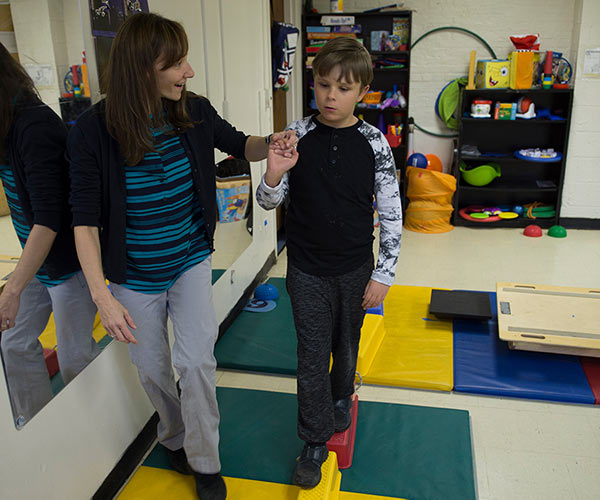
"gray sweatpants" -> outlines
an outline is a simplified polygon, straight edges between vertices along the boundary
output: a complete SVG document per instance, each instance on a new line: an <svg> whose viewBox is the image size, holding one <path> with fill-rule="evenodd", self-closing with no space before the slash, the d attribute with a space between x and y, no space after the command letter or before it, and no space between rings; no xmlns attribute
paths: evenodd
<svg viewBox="0 0 600 500"><path fill-rule="evenodd" d="M115 297L129 312L137 328L133 333L138 343L129 345L130 358L137 368L140 380L148 396L159 415L158 438L160 443L173 451L184 446L191 468L202 473L215 473L220 471L219 446L219 414L216 396L216 364L214 349L218 331L212 299L211 257L184 273L167 291L157 294L146 294L128 289L120 285L111 283L111 289ZM167 331L167 316L171 319L174 329L174 343L171 356ZM181 397L178 396L172 365L180 376Z"/></svg>
<svg viewBox="0 0 600 500"><path fill-rule="evenodd" d="M354 381L361 330L365 313L361 306L364 291L373 271L373 261L369 260L355 270L339 276L316 276L305 273L288 262L286 286L290 296L298 342L297 349L298 363L297 368L298 436L306 442L319 443L328 441L334 433L334 418L333 401L346 398L354 394ZM329 366L331 354L334 358L330 373Z"/></svg>
<svg viewBox="0 0 600 500"><path fill-rule="evenodd" d="M101 351L92 336L94 322L97 309L91 298L83 273L81 271L64 282L54 287L47 287L35 278L25 287L20 297L20 304L14 327L2 332L1 347L5 373L8 385L13 413L17 427L21 427L35 415L53 396L52 390L43 354L43 347L37 339L45 328L51 313L53 312L56 326L57 350L60 373L66 385Z"/></svg>

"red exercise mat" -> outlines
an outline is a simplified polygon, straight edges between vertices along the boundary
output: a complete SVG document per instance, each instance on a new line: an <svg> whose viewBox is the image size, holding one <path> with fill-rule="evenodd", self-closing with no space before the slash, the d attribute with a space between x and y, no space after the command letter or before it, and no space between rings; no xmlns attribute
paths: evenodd
<svg viewBox="0 0 600 500"><path fill-rule="evenodd" d="M580 358L582 365L583 369L588 381L594 396L596 405L600 405L600 358L584 357Z"/></svg>

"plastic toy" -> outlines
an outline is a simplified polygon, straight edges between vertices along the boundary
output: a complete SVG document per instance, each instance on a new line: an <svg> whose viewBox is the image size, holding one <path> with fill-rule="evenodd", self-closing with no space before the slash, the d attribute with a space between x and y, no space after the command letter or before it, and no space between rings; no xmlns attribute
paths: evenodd
<svg viewBox="0 0 600 500"><path fill-rule="evenodd" d="M499 163L491 162L488 164L479 166L475 168L468 170L465 163L461 161L459 170L461 171L464 181L473 186L484 186L490 183L497 177L501 177L500 167Z"/></svg>
<svg viewBox="0 0 600 500"><path fill-rule="evenodd" d="M544 72L542 80L542 87L545 89L551 89L553 82L552 64L553 56L553 51L547 51L544 66Z"/></svg>
<svg viewBox="0 0 600 500"><path fill-rule="evenodd" d="M471 111L470 116L473 118L491 118L490 109L491 111L492 100L487 100L476 99L472 101L471 107Z"/></svg>
<svg viewBox="0 0 600 500"><path fill-rule="evenodd" d="M450 129L458 130L459 126L459 122L458 117L460 113L459 106L459 99L463 89L467 82L467 78L458 78L446 84L440 92L436 100L435 107L436 114L445 124Z"/></svg>
<svg viewBox="0 0 600 500"><path fill-rule="evenodd" d="M428 165L428 160L426 156L421 153L413 153L408 157L407 162L407 166L411 166L426 169Z"/></svg>
<svg viewBox="0 0 600 500"><path fill-rule="evenodd" d="M279 296L279 292L275 286L267 283L260 285L256 287L254 294L254 299L267 300L276 300Z"/></svg>
<svg viewBox="0 0 600 500"><path fill-rule="evenodd" d="M509 85L511 89L527 89L531 88L533 82L534 64L534 52L529 50L519 50L511 52L510 57L510 81Z"/></svg>
<svg viewBox="0 0 600 500"><path fill-rule="evenodd" d="M562 154L555 151L551 148L548 149L530 148L528 149L522 149L515 152L514 154L517 158L529 161L538 162L559 162L562 158Z"/></svg>
<svg viewBox="0 0 600 500"><path fill-rule="evenodd" d="M499 216L495 215L489 215L483 212L484 206L472 205L471 206L467 206L459 210L459 215L466 220L477 222L495 222L501 220Z"/></svg>
<svg viewBox="0 0 600 500"><path fill-rule="evenodd" d="M508 88L509 84L509 59L488 59L486 60L480 60L477 62L476 77L476 87L479 89L489 88L498 89Z"/></svg>
<svg viewBox="0 0 600 500"><path fill-rule="evenodd" d="M566 229L562 226L558 225L553 225L555 226L551 226L548 230L548 236L554 237L557 238L563 238L567 237L567 233Z"/></svg>
<svg viewBox="0 0 600 500"><path fill-rule="evenodd" d="M439 157L434 154L425 154L428 163L426 168L429 170L435 170L433 171L443 172L443 165Z"/></svg>
<svg viewBox="0 0 600 500"><path fill-rule="evenodd" d="M542 235L542 231L540 227L540 226L534 224L526 226L523 232L524 235L530 237L541 237Z"/></svg>
<svg viewBox="0 0 600 500"><path fill-rule="evenodd" d="M507 212L501 212L497 215L502 219L511 219L518 218L519 216L519 214L515 212L509 211L505 211Z"/></svg>
<svg viewBox="0 0 600 500"><path fill-rule="evenodd" d="M535 105L530 98L526 97L521 97L517 103L517 109L516 118L531 119L536 117L535 109Z"/></svg>
<svg viewBox="0 0 600 500"><path fill-rule="evenodd" d="M524 208L523 207L519 205L515 205L512 209L512 211L516 213L520 216L522 216L524 212Z"/></svg>

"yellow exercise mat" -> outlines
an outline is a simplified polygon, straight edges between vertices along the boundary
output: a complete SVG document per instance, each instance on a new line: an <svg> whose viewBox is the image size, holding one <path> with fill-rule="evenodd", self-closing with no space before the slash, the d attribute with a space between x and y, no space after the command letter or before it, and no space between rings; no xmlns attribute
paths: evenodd
<svg viewBox="0 0 600 500"><path fill-rule="evenodd" d="M183 500L197 500L194 479L190 476L184 476L174 471L146 466L141 466L136 472L119 495L117 500L166 500L170 499ZM299 487L290 485L235 478L225 477L227 488L227 500L296 500L300 491ZM387 497L347 492L340 492L340 500L396 500L391 497Z"/></svg>
<svg viewBox="0 0 600 500"><path fill-rule="evenodd" d="M51 314L46 328L38 338L44 348L52 349L57 346L56 329L53 314ZM94 322L93 337L98 343L107 333L101 323L99 315L97 314Z"/></svg>
<svg viewBox="0 0 600 500"><path fill-rule="evenodd" d="M384 303L384 322L386 334L369 371L363 377L364 382L369 384L399 386L413 388L449 391L453 389L453 347L452 322L439 320L429 314L429 305L432 288L427 287L395 286L391 287Z"/></svg>

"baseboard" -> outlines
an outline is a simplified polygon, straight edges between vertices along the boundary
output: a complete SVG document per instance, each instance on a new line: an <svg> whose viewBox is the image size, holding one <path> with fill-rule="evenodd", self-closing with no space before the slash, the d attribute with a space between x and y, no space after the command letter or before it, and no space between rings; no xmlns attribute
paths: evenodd
<svg viewBox="0 0 600 500"><path fill-rule="evenodd" d="M93 496L91 500L112 500L118 493L155 441L157 434L157 427L159 419L158 414L155 412L132 443L126 450L123 456L109 474Z"/></svg>
<svg viewBox="0 0 600 500"><path fill-rule="evenodd" d="M111 500L116 496L156 439L157 435L158 414L154 413L137 437L127 449L122 457L109 474L93 496L91 500ZM266 277L268 272L276 261L276 254L272 252L261 269L227 316L219 326L219 339L221 338L243 309L251 297L254 290Z"/></svg>
<svg viewBox="0 0 600 500"><path fill-rule="evenodd" d="M560 217L560 224L564 227L568 229L581 229L596 230L600 229L600 219L580 218Z"/></svg>

